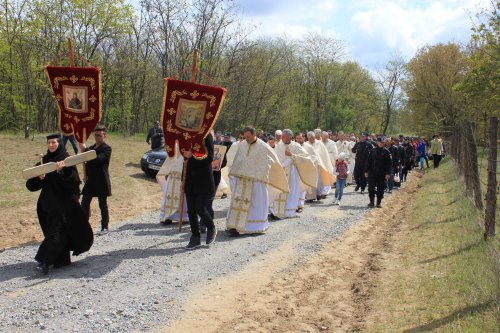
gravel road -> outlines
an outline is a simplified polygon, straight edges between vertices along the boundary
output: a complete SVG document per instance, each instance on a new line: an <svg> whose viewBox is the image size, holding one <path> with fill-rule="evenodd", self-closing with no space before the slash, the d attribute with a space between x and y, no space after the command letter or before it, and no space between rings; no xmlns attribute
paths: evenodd
<svg viewBox="0 0 500 333"><path fill-rule="evenodd" d="M268 253L291 241L294 245L294 258L287 263L289 268L299 264L309 255L319 250L327 243L342 236L345 231L362 218L366 212L367 197L354 192L351 185L344 192L343 206L332 206L333 196L329 196L323 203L307 205L300 217L273 222L269 230L262 235L231 238L220 232L215 244L192 251L183 250L190 235L185 231L179 236L176 225L164 226L158 223L158 212L154 211L138 218L112 223L110 233L105 236L96 236L94 244L90 251L73 259L74 263L68 267L51 270L47 277L35 270L34 256L38 245L23 246L0 252L0 332L118 332L147 331L164 326L182 314L181 307L189 291L199 288L205 282L240 271L251 262L265 259ZM223 230L229 199L215 200L216 224L219 230Z"/></svg>

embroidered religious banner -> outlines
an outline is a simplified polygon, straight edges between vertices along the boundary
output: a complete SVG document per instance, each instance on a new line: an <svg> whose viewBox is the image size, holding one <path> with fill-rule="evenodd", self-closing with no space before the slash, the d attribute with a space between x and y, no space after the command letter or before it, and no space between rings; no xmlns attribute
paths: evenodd
<svg viewBox="0 0 500 333"><path fill-rule="evenodd" d="M164 88L163 107L161 121L163 127L165 143L165 149L170 157L174 157L174 153L175 142L178 141L180 150L192 150L195 158L202 159L208 154L204 145L204 139L213 126L221 110L226 93L226 88L204 85L168 78L165 79Z"/></svg>
<svg viewBox="0 0 500 333"><path fill-rule="evenodd" d="M58 118L58 122L59 128L64 135L74 135L77 141L83 143L87 140L93 130L101 119L101 92L100 69L95 67L65 67L47 66L45 69L51 85L54 97L58 106L59 113Z"/></svg>

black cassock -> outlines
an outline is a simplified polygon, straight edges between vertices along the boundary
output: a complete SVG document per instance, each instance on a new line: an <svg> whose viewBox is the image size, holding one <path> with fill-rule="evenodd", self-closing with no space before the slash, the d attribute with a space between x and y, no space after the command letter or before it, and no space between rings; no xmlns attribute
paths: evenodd
<svg viewBox="0 0 500 333"><path fill-rule="evenodd" d="M92 229L86 218L79 202L79 186L81 182L76 167L65 167L59 171L48 173L43 180L38 177L27 180L26 187L32 192L42 189L37 204L37 214L44 237L35 258L38 262L50 265L63 266L71 263L69 251L73 251L73 255L77 255L89 250L93 242L93 236ZM60 143L58 149L53 153L47 152L43 159L43 163L62 161L69 155Z"/></svg>

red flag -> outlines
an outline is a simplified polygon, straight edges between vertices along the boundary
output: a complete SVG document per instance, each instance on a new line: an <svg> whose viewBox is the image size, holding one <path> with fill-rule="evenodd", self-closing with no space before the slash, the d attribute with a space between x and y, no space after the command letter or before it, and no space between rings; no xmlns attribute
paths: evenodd
<svg viewBox="0 0 500 333"><path fill-rule="evenodd" d="M192 149L195 158L202 159L207 155L204 139L213 126L217 118L222 107L226 92L226 88L203 85L185 81L181 81L169 78L165 79L162 115L161 122L163 127L165 142L165 149L170 157L174 157L174 153L175 142L178 141L180 150L188 150Z"/></svg>
<svg viewBox="0 0 500 333"><path fill-rule="evenodd" d="M93 130L101 119L101 86L100 69L95 67L63 67L47 66L45 69L48 76L58 106L59 112L58 122L59 128L63 134L68 135L74 134L77 141L83 143L87 140Z"/></svg>

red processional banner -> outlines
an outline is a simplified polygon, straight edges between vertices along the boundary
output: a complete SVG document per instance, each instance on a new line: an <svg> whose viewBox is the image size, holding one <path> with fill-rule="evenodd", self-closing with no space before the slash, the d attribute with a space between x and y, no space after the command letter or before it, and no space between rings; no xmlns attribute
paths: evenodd
<svg viewBox="0 0 500 333"><path fill-rule="evenodd" d="M172 78L165 79L164 88L163 107L161 121L163 127L165 143L165 148L169 156L173 157L175 153L174 149L176 140L178 142L180 151L192 149L195 158L202 159L206 157L207 153L204 143L204 139L213 126L217 118L222 107L226 92L226 88L198 84L190 82L171 79Z"/></svg>
<svg viewBox="0 0 500 333"><path fill-rule="evenodd" d="M100 69L95 67L65 67L47 66L45 69L48 76L59 111L58 122L59 128L64 135L74 135L77 141L83 143L87 140L93 130L101 119L101 84Z"/></svg>

